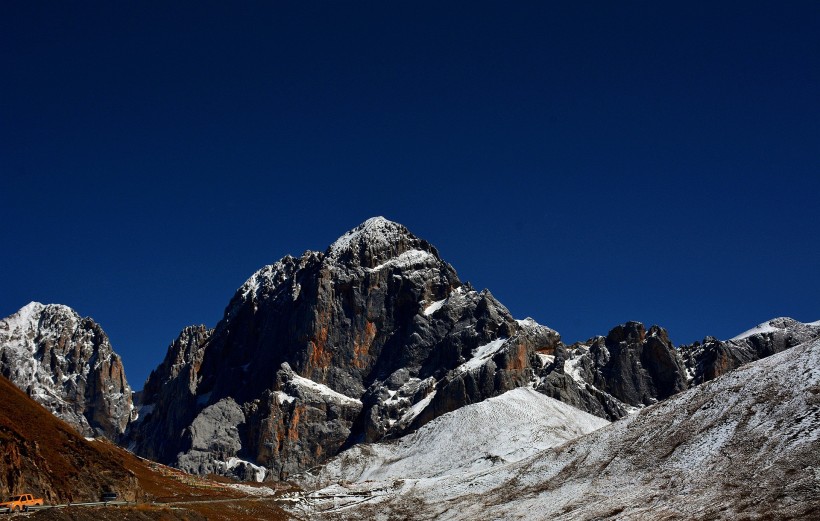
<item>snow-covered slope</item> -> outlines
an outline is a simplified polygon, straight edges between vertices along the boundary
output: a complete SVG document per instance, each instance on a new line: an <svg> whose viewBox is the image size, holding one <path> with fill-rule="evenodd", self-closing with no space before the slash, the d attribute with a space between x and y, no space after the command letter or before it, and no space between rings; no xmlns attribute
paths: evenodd
<svg viewBox="0 0 820 521"><path fill-rule="evenodd" d="M297 507L318 519L708 519L816 519L820 503L820 340L814 340L752 363L582 437L511 464L489 468L483 471L426 478L383 479L335 485L314 493L314 499Z"/></svg>
<svg viewBox="0 0 820 521"><path fill-rule="evenodd" d="M106 335L99 325L89 318L82 318L68 306L52 304L47 306L33 301L14 314L0 321L0 372L43 406L87 436L101 434L115 440L123 433L133 414L131 390L127 383L120 357L114 352Z"/></svg>
<svg viewBox="0 0 820 521"><path fill-rule="evenodd" d="M303 475L302 485L348 481L390 481L398 479L419 479L459 475L519 461L542 450L581 436L608 424L609 422L548 397L529 388L518 388L476 404L469 405L435 419L413 433L393 442L358 445L344 452L324 466L317 476Z"/></svg>

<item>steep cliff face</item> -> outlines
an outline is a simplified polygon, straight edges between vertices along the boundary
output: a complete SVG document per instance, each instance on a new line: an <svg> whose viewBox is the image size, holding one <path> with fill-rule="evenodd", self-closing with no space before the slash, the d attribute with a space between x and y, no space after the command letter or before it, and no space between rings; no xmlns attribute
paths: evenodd
<svg viewBox="0 0 820 521"><path fill-rule="evenodd" d="M87 436L103 435L113 440L119 439L134 416L131 390L127 383L121 359L113 350L106 334L92 319L81 317L69 307L60 305L48 305L32 302L13 315L0 321L0 373L53 413Z"/></svg>
<svg viewBox="0 0 820 521"><path fill-rule="evenodd" d="M442 260L434 247L399 224L375 217L341 237L324 252L308 252L299 258L287 257L258 271L236 292L216 329L191 341L185 332L169 350L166 360L149 378L142 401L142 419L131 428L130 441L138 453L199 471L231 471L240 461L243 470L254 464L271 470L276 479L316 464L353 443L401 435L444 413L531 382L541 363L537 353L554 350L561 340L556 332L530 321L518 321L487 291L479 292L461 282L452 267ZM234 426L230 432L210 427L218 417ZM227 443L232 436L239 442Z"/></svg>
<svg viewBox="0 0 820 521"><path fill-rule="evenodd" d="M129 430L129 448L141 447L143 456L156 461L171 461L177 456L178 445L167 440L176 440L181 432L190 425L198 408L197 397L197 389L200 378L199 374L205 347L213 332L204 326L189 326L182 331L169 347L165 359L150 375L145 384L138 407L138 416ZM162 414L153 414L157 408Z"/></svg>

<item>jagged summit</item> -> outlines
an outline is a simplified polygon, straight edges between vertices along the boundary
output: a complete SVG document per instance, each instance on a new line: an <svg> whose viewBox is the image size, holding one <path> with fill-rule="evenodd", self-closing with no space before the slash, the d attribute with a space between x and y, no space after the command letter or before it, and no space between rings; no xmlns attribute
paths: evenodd
<svg viewBox="0 0 820 521"><path fill-rule="evenodd" d="M331 256L336 256L348 250L353 249L364 243L374 247L388 248L404 236L413 236L405 226L380 216L376 216L368 219L361 224L345 233L329 246L327 253Z"/></svg>
<svg viewBox="0 0 820 521"><path fill-rule="evenodd" d="M329 261L370 269L379 269L391 264L409 264L428 261L440 261L437 250L427 242L415 236L404 226L380 216L371 218L355 228L347 232L330 245L325 253Z"/></svg>
<svg viewBox="0 0 820 521"><path fill-rule="evenodd" d="M452 278L458 280L455 270L441 259L436 248L426 241L414 235L404 226L380 216L371 218L344 234L335 241L323 252L308 250L298 258L288 255L274 263L260 268L239 288L229 309L234 308L239 300L250 298L258 299L262 295L287 289L295 300L301 292L301 286L294 278L295 274L311 266L320 266L335 270L357 270L372 273L387 269L402 269L415 268L442 269L452 274Z"/></svg>
<svg viewBox="0 0 820 521"><path fill-rule="evenodd" d="M0 321L0 373L42 405L86 435L103 434L114 441L121 435L132 418L133 409L131 394L120 358L113 350L107 336L100 326L90 318L84 318L66 305L31 302L16 313Z"/></svg>
<svg viewBox="0 0 820 521"><path fill-rule="evenodd" d="M58 304L45 304L35 301L31 301L15 313L3 320L7 324L9 328L30 323L33 317L39 316L44 309L48 308L52 314L57 315L71 316L75 314L74 310L66 305Z"/></svg>
<svg viewBox="0 0 820 521"><path fill-rule="evenodd" d="M299 258L287 255L275 263L264 266L258 270L240 286L226 311L229 316L247 299L259 300L265 294L288 292L295 301L302 292L302 284L296 280L298 274L315 269L327 268L332 271L353 271L352 276L374 275L384 270L412 271L429 270L444 272L452 282L452 289L461 285L454 268L442 260L436 248L428 242L416 236L403 225L382 217L372 217L335 240L324 252L308 250Z"/></svg>

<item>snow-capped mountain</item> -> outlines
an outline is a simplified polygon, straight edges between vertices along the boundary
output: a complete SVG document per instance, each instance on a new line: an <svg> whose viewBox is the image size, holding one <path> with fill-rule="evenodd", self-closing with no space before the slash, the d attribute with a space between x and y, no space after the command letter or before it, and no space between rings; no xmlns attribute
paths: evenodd
<svg viewBox="0 0 820 521"><path fill-rule="evenodd" d="M464 451L437 451L435 461L423 460L405 476L396 471L411 447L363 447L351 459L344 453L317 472L322 483L335 483L316 489L317 476L307 475L303 481L309 488L308 500L296 504L295 511L312 519L533 519L816 519L820 507L820 342L816 339L746 365L611 424L562 444L537 452L519 460L475 467L463 465ZM467 407L428 424L431 429L469 411ZM438 435L437 440L459 432L457 425ZM440 473L451 464L456 472ZM505 447L505 439L492 444Z"/></svg>
<svg viewBox="0 0 820 521"><path fill-rule="evenodd" d="M243 479L283 479L324 462L341 451L364 442L401 438L443 415L520 388L528 388L601 418L614 421L740 366L820 335L820 325L778 318L725 342L713 339L676 349L663 328L628 321L606 334L567 347L557 332L530 319L516 320L487 290L477 291L462 281L432 245L409 232L405 227L378 216L349 231L322 252L308 251L299 258L287 257L254 273L237 291L214 330L201 326L187 327L169 347L164 361L149 377L136 410L120 363L101 327L64 306L31 304L0 323L0 367L17 385L86 434L102 433L116 440L131 421L124 443L140 455L193 472L234 475Z"/></svg>
<svg viewBox="0 0 820 521"><path fill-rule="evenodd" d="M211 331L203 327L187 328L169 348L164 362L149 376L141 401L140 418L128 431L129 446L139 454L192 472L229 474L247 479L282 479L315 466L358 443L403 437L442 415L525 386L604 419L615 420L699 384L697 366L707 367L710 350L676 350L663 328L630 321L584 343L564 346L557 332L530 319L517 320L486 290L478 291L462 281L434 247L399 224L377 216L344 234L323 252L309 251L298 258L288 256L257 271L239 288L227 306L222 320ZM771 353L761 349L751 359Z"/></svg>
<svg viewBox="0 0 820 521"><path fill-rule="evenodd" d="M142 419L134 424L129 434L135 452L202 473L226 469L231 458L270 469L276 479L309 468L357 442L399 436L444 413L530 383L542 362L536 352L553 349L560 339L556 332L530 321L517 322L488 291L479 292L459 280L454 269L440 258L435 248L400 225L382 218L371 219L342 236L323 252L307 252L299 258L287 257L256 272L238 289L214 331L200 331L193 341L186 332L170 347L165 362L149 377L142 399Z"/></svg>
<svg viewBox="0 0 820 521"><path fill-rule="evenodd" d="M123 433L135 414L132 404L132 393L126 379L121 359L113 350L106 334L99 325L89 318L83 318L67 306L32 302L14 314L0 321L0 372L19 388L86 436L103 435L116 441Z"/></svg>

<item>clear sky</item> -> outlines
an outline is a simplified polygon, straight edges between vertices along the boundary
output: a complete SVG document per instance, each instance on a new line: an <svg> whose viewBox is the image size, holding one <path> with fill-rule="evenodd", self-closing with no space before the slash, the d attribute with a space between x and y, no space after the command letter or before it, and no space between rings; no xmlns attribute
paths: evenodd
<svg viewBox="0 0 820 521"><path fill-rule="evenodd" d="M9 0L0 3L0 202L0 316L8 316L31 300L69 305L100 323L125 361L130 384L137 390L183 326L199 323L215 326L235 289L257 269L286 255L324 249L339 235L373 215L385 215L435 244L464 280L489 290L519 318L529 316L558 330L569 343L603 333L628 319L664 325L677 345L711 335L727 338L777 315L809 321L820 320L820 3L814 0L781 2L578 2L38 2Z"/></svg>

